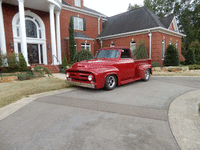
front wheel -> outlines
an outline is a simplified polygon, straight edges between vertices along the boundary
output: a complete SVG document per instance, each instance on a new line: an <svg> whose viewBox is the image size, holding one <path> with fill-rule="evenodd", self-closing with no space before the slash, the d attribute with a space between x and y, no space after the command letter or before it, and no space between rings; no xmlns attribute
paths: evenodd
<svg viewBox="0 0 200 150"><path fill-rule="evenodd" d="M113 75L109 75L106 77L105 84L105 88L108 90L112 90L116 87L117 81L116 77Z"/></svg>
<svg viewBox="0 0 200 150"><path fill-rule="evenodd" d="M145 70L145 75L143 80L146 81L148 81L150 78L150 70L148 69Z"/></svg>

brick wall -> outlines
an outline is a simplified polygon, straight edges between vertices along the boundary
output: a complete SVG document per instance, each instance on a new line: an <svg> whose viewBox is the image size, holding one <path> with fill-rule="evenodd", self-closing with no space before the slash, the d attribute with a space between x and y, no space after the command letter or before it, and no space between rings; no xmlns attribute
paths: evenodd
<svg viewBox="0 0 200 150"><path fill-rule="evenodd" d="M163 33L157 32L152 32L152 41L151 50L152 62L158 62L162 65L163 65L162 54L162 41L164 37L165 39L165 50L171 40L173 44L174 43L178 41L178 48L180 60L183 61L184 59L184 58L181 53L181 38L175 36L169 35ZM144 38L145 42L145 46L147 50L148 56L149 54L149 37L147 33L146 34L136 35L124 37L119 38L115 38L103 41L103 47L110 47L111 42L112 43L116 45L114 46L126 46L130 47L130 42L133 41L131 40L136 41L136 45L138 46L139 42L143 40Z"/></svg>

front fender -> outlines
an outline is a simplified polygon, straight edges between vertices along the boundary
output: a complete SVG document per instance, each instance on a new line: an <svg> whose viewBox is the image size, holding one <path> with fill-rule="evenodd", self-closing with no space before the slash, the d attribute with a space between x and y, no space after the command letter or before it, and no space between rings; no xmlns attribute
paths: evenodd
<svg viewBox="0 0 200 150"><path fill-rule="evenodd" d="M119 70L117 68L113 67L111 68L101 68L95 69L94 73L95 72L94 76L95 74L96 84L96 89L103 88L105 84L105 80L108 75L116 75L118 79L119 82Z"/></svg>

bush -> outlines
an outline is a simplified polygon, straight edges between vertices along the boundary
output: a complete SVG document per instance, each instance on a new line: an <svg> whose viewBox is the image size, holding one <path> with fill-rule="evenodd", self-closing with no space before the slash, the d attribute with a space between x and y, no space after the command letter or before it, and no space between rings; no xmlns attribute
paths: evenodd
<svg viewBox="0 0 200 150"><path fill-rule="evenodd" d="M43 76L44 76L44 72L43 74L44 71L47 75L48 73L48 76L51 76L52 75L48 69L44 67L40 66L37 66L33 68L33 73L38 72Z"/></svg>
<svg viewBox="0 0 200 150"><path fill-rule="evenodd" d="M185 65L185 61L180 61L181 66L182 65Z"/></svg>
<svg viewBox="0 0 200 150"><path fill-rule="evenodd" d="M63 55L63 57L61 67L63 68L68 66L68 61L65 55Z"/></svg>
<svg viewBox="0 0 200 150"><path fill-rule="evenodd" d="M160 63L158 62L153 62L151 63L152 67L161 67Z"/></svg>
<svg viewBox="0 0 200 150"><path fill-rule="evenodd" d="M178 50L176 48L174 44L170 44L170 46L169 44L166 50L164 59L163 64L165 66L179 66L180 61L179 58Z"/></svg>
<svg viewBox="0 0 200 150"><path fill-rule="evenodd" d="M27 63L26 62L24 57L22 53L19 53L19 71L28 71Z"/></svg>
<svg viewBox="0 0 200 150"><path fill-rule="evenodd" d="M94 57L91 52L85 49L83 50L82 50L75 54L74 58L74 62L77 62L85 60L94 59Z"/></svg>
<svg viewBox="0 0 200 150"><path fill-rule="evenodd" d="M32 79L37 77L33 75L32 71L31 71L29 72L28 72L24 74L17 74L19 80L24 81L22 80L27 80Z"/></svg>
<svg viewBox="0 0 200 150"><path fill-rule="evenodd" d="M137 59L146 59L148 57L147 52L145 45L145 41L143 39L142 42L140 44L135 50L133 54L134 58Z"/></svg>
<svg viewBox="0 0 200 150"><path fill-rule="evenodd" d="M189 48L189 49L185 56L185 64L188 65L192 65L196 63L195 60L194 52L193 52L192 48Z"/></svg>
<svg viewBox="0 0 200 150"><path fill-rule="evenodd" d="M196 65L191 65L187 66L189 67L189 70L199 70L200 69L200 65L198 65L194 64Z"/></svg>
<svg viewBox="0 0 200 150"><path fill-rule="evenodd" d="M19 70L19 62L17 60L17 55L14 53L10 53L12 54L9 54L6 56L8 65L7 71L10 72L20 71Z"/></svg>

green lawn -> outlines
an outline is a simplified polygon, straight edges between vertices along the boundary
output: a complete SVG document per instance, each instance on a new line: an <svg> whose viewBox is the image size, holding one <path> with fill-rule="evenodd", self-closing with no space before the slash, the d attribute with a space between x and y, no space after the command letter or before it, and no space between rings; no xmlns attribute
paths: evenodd
<svg viewBox="0 0 200 150"><path fill-rule="evenodd" d="M65 82L65 80L58 79L53 77L42 77L44 78L33 79L31 80L17 81L5 83L0 83L0 108L1 108L22 98L23 97L34 94L50 91L61 89L68 87L68 86Z"/></svg>

